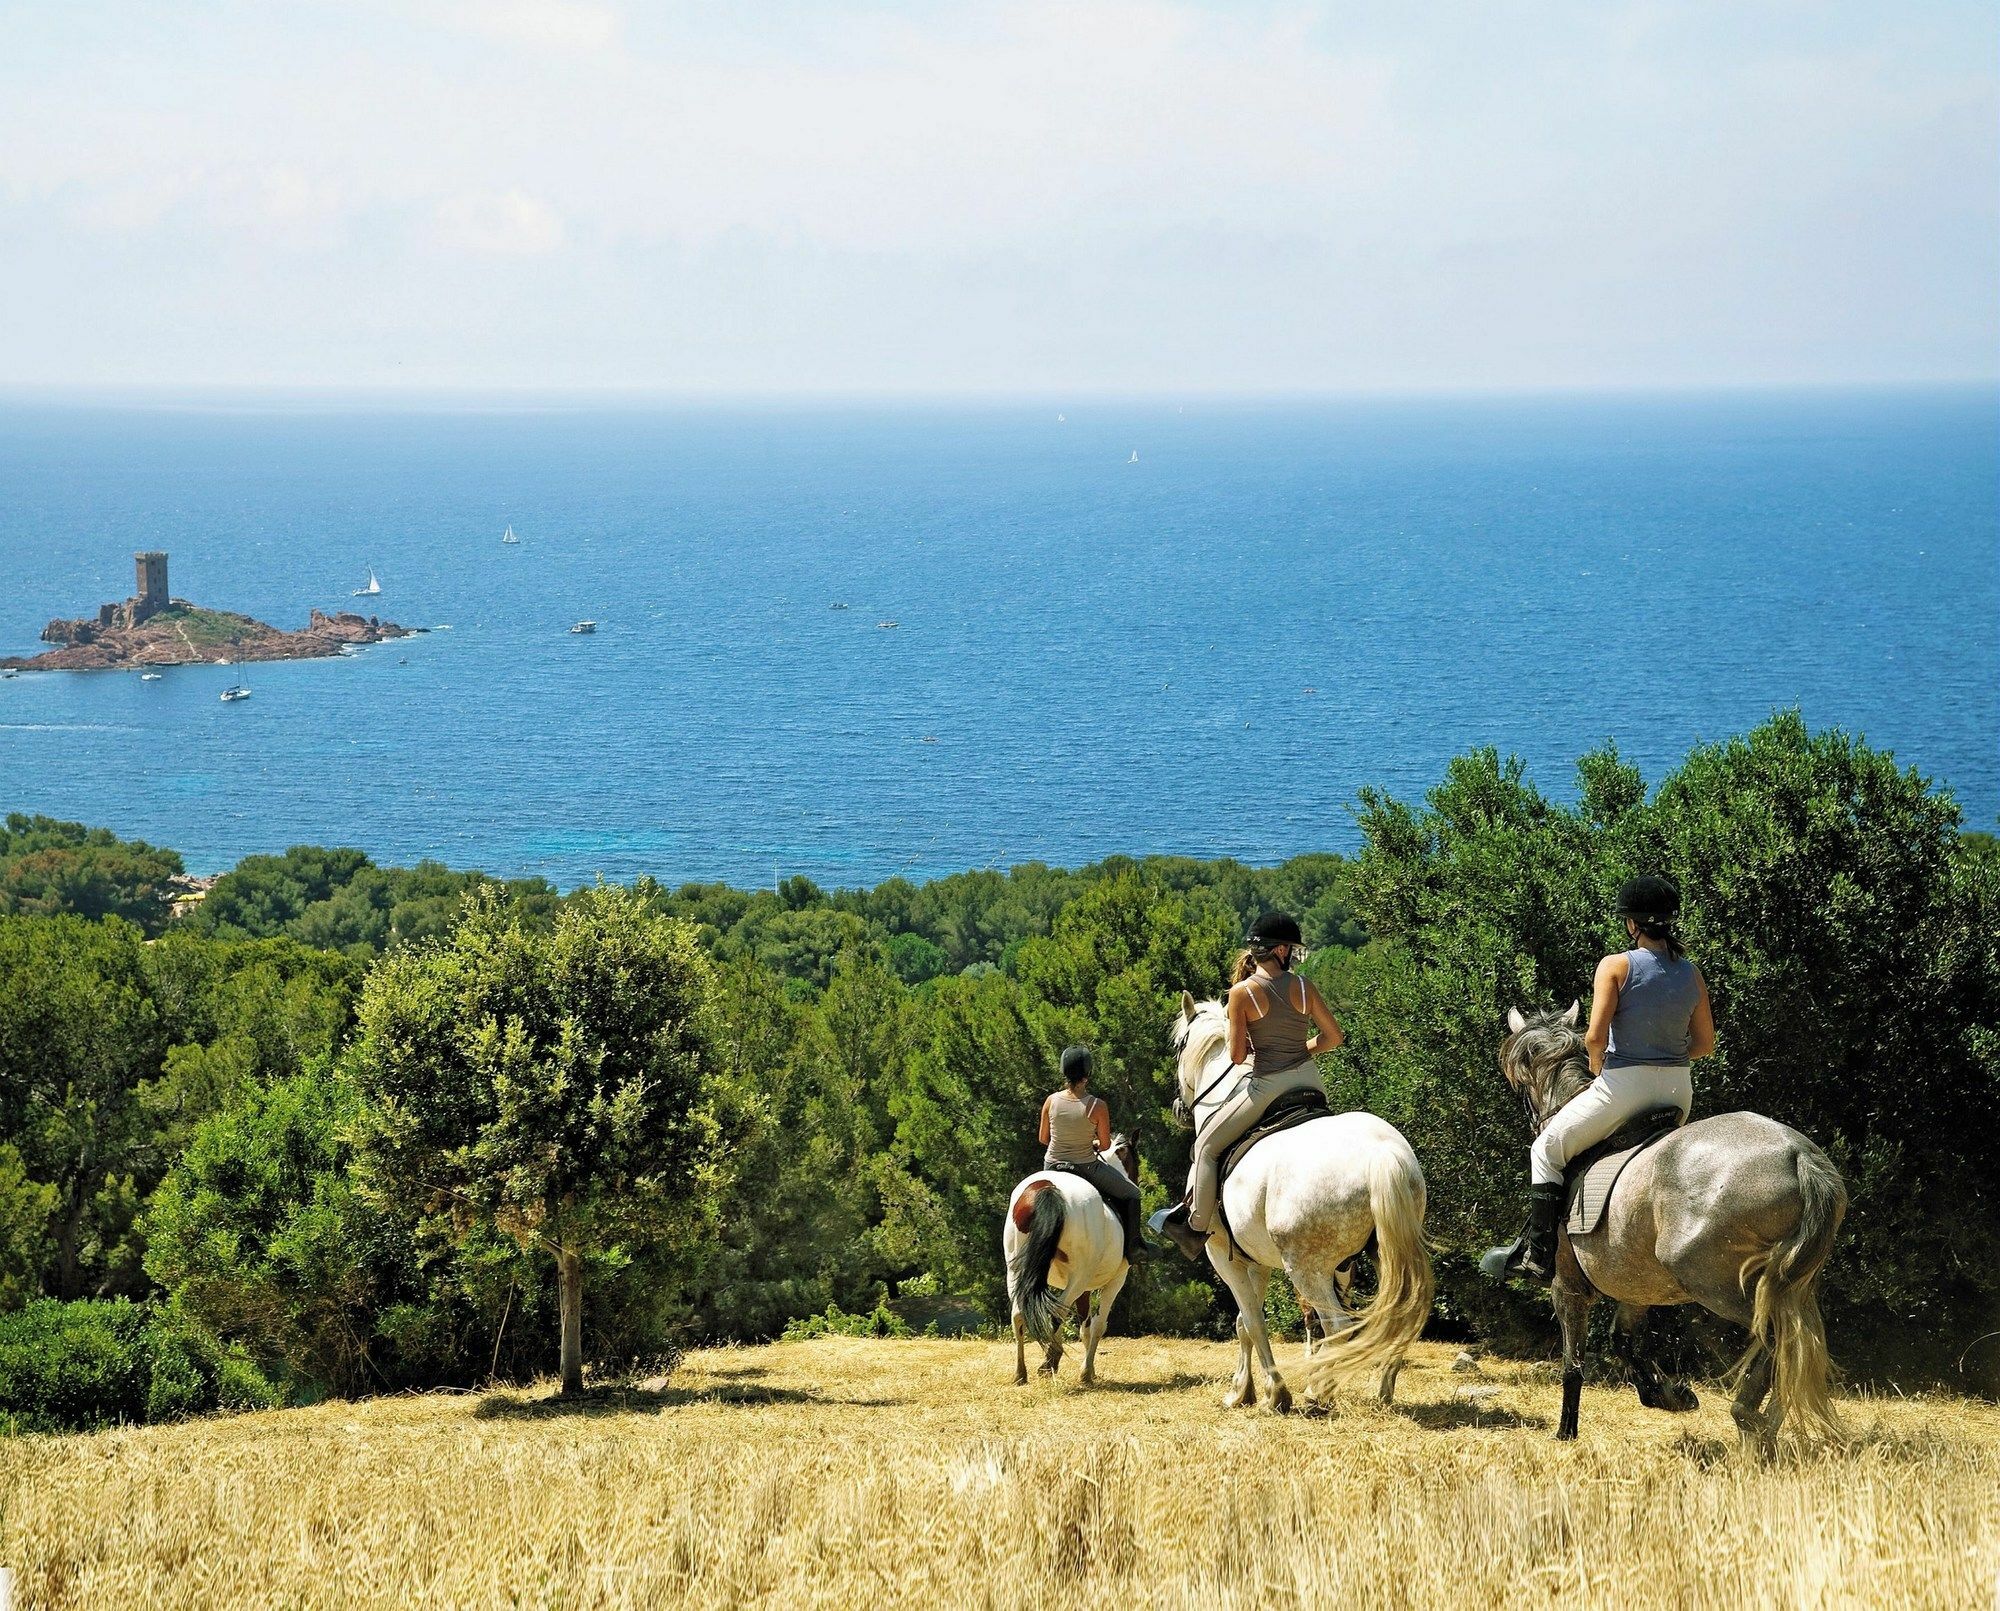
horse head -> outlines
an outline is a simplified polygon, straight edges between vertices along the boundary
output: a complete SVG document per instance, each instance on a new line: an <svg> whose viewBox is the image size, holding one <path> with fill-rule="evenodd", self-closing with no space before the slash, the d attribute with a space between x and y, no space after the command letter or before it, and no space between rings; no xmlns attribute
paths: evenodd
<svg viewBox="0 0 2000 1611"><path fill-rule="evenodd" d="M1177 1097L1174 1106L1175 1119L1184 1129L1193 1127L1196 1101L1227 1059L1229 1030L1226 1011L1220 1001L1198 1001L1184 989L1173 1032L1173 1044L1176 1054Z"/></svg>
<svg viewBox="0 0 2000 1611"><path fill-rule="evenodd" d="M1114 1134L1110 1145L1104 1154L1115 1162L1136 1185L1139 1181L1139 1157L1135 1138L1125 1132L1121 1131Z"/></svg>
<svg viewBox="0 0 2000 1611"><path fill-rule="evenodd" d="M1507 1017L1509 1032L1499 1048L1499 1066L1509 1085L1521 1099L1533 1128L1538 1134L1552 1115L1586 1086L1591 1078L1588 1051L1578 1027L1581 1016L1580 999L1564 1011L1552 1009L1525 1014L1518 1008L1510 1008Z"/></svg>

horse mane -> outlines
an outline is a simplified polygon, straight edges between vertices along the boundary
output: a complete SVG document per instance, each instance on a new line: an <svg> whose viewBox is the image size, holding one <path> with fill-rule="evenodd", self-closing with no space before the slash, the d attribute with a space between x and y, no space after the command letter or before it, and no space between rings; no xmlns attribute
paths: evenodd
<svg viewBox="0 0 2000 1611"><path fill-rule="evenodd" d="M1177 1055L1184 1056L1192 1050L1198 1062L1205 1062L1217 1043L1226 1043L1228 1035L1228 1019L1222 1003L1216 999L1198 1003L1193 1019L1178 1014L1172 1042Z"/></svg>
<svg viewBox="0 0 2000 1611"><path fill-rule="evenodd" d="M1559 1008L1526 1014L1523 1028L1509 1036L1502 1048L1502 1065L1512 1084L1526 1092L1536 1111L1539 1126L1587 1086L1592 1078L1585 1039Z"/></svg>

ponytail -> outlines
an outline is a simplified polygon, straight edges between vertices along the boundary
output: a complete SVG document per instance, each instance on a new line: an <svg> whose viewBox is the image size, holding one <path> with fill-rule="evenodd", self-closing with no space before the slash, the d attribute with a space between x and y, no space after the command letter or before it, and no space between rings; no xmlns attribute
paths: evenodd
<svg viewBox="0 0 2000 1611"><path fill-rule="evenodd" d="M1233 965L1230 981L1231 988L1254 975L1260 962L1276 959L1276 947L1261 947L1253 945L1246 947L1240 951ZM1280 971L1290 971L1291 964L1289 956Z"/></svg>
<svg viewBox="0 0 2000 1611"><path fill-rule="evenodd" d="M1670 960L1679 961L1685 957L1685 948L1674 919L1666 917L1634 917L1632 920L1642 936L1662 944Z"/></svg>

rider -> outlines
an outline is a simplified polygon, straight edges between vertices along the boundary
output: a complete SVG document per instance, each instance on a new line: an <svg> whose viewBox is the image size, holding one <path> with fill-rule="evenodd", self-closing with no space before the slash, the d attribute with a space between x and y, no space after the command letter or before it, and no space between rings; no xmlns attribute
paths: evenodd
<svg viewBox="0 0 2000 1611"><path fill-rule="evenodd" d="M1096 1187L1119 1218L1123 1228L1127 1262L1137 1264L1149 1255L1140 1238L1140 1188L1121 1168L1104 1155L1112 1146L1108 1105L1088 1092L1093 1063L1091 1051L1075 1044L1064 1050L1059 1061L1065 1089L1049 1094L1041 1108L1039 1138L1045 1146L1044 1168L1075 1173Z"/></svg>
<svg viewBox="0 0 2000 1611"><path fill-rule="evenodd" d="M1195 1141L1186 1199L1156 1224L1191 1261L1199 1257L1207 1241L1219 1191L1218 1174L1221 1154L1252 1128L1279 1096L1303 1089L1325 1090L1313 1057L1343 1045L1344 1033L1313 983L1289 971L1306 956L1298 923L1280 911L1258 917L1236 962L1227 1003L1230 1063L1250 1070L1231 1096L1202 1122Z"/></svg>
<svg viewBox="0 0 2000 1611"><path fill-rule="evenodd" d="M1531 1146L1530 1219L1521 1237L1510 1247L1490 1250L1481 1265L1498 1280L1515 1273L1546 1284L1554 1273L1557 1223L1565 1197L1565 1172L1569 1162L1644 1111L1656 1107L1677 1107L1684 1123L1692 1104L1691 1062L1714 1052L1715 1032L1707 986L1699 969L1686 955L1675 923L1681 899L1672 882L1649 874L1625 882L1617 903L1632 948L1603 958L1596 969L1590 1023L1584 1038L1594 1079L1547 1122Z"/></svg>

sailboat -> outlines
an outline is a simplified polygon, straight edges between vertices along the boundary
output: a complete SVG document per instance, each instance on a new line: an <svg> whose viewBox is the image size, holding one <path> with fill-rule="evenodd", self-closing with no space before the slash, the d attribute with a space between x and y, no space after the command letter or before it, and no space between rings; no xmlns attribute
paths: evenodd
<svg viewBox="0 0 2000 1611"><path fill-rule="evenodd" d="M520 540L509 523L500 541L504 544L518 544Z"/></svg>
<svg viewBox="0 0 2000 1611"><path fill-rule="evenodd" d="M1129 464L1135 464L1139 462L1139 456L1138 452L1135 448L1131 453L1130 458L1126 462Z"/></svg>
<svg viewBox="0 0 2000 1611"><path fill-rule="evenodd" d="M382 590L378 578L371 568L369 579L366 586L354 589L351 596L358 597L378 595Z"/></svg>

